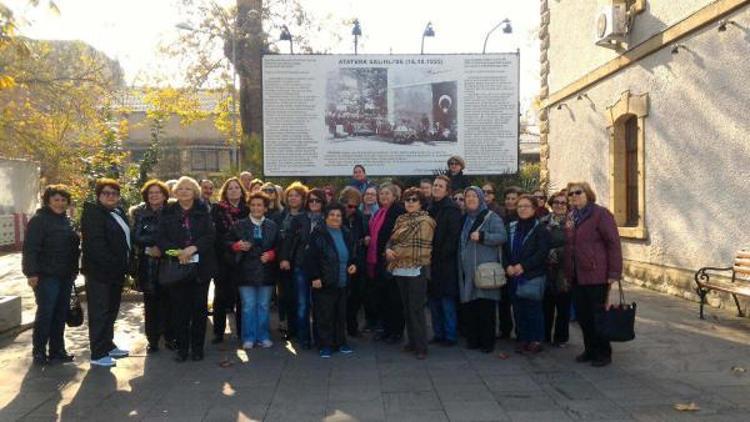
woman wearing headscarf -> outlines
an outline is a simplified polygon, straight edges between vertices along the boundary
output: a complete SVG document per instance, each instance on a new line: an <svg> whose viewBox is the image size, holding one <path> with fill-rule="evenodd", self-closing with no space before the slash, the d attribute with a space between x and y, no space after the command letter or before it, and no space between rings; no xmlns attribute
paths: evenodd
<svg viewBox="0 0 750 422"><path fill-rule="evenodd" d="M466 214L463 221L459 243L459 294L462 307L463 325L469 349L479 349L485 353L493 352L495 343L495 311L497 303L500 299L500 289L477 289L474 281L476 269L480 264L500 261L499 249L505 242L507 237L505 227L501 217L489 209L486 203L482 189L476 186L471 186L464 191L466 206Z"/></svg>

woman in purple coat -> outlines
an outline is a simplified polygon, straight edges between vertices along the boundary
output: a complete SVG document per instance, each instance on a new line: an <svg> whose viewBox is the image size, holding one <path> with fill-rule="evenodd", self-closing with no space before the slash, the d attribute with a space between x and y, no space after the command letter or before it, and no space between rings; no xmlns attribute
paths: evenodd
<svg viewBox="0 0 750 422"><path fill-rule="evenodd" d="M608 300L610 284L619 281L622 273L622 254L620 240L616 223L612 213L605 208L596 204L596 197L588 182L575 182L568 185L567 192L572 209L566 229L565 268L566 275L573 285L573 294L577 317L583 333L585 349L583 353L576 357L576 362L591 362L592 366L601 367L611 363L611 350L610 343L596 334L594 323L594 315L596 310L606 305Z"/></svg>

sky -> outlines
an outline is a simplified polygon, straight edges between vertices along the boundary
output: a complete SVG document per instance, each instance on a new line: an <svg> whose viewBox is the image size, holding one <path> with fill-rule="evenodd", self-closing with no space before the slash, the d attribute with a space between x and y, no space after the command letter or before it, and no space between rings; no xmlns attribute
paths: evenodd
<svg viewBox="0 0 750 422"><path fill-rule="evenodd" d="M436 36L425 40L425 54L456 53L481 53L486 33L506 17L512 21L513 34L505 34L498 29L490 37L486 52L505 52L521 49L521 101L526 107L538 90L538 44L535 37L539 19L537 0L463 0L459 1L411 0L301 0L302 5L314 19L318 17L327 22L338 22L356 17L360 20L363 35L360 39L359 54L419 54L422 32L427 22L431 20ZM5 0L5 4L24 20L19 33L32 38L48 39L81 40L119 61L124 70L126 83L133 85L143 85L159 78L175 85L181 84L179 61L159 53L159 44L177 40L179 33L175 26L186 18L175 0L54 0L60 11L58 15L46 9L44 0L37 9L28 5L28 0ZM331 53L353 54L353 45L349 27L340 27L344 41L331 47ZM313 45L331 44L319 34L298 34L291 24L289 29L296 35L309 36ZM289 51L285 42L277 45L282 54ZM217 0L218 4L231 4L231 0ZM272 37L279 32L276 28L269 28Z"/></svg>

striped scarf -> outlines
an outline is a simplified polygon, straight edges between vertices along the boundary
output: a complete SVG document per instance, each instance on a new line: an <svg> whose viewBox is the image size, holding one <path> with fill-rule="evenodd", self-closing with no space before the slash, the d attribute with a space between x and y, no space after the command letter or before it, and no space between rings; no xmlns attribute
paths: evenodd
<svg viewBox="0 0 750 422"><path fill-rule="evenodd" d="M396 253L397 257L394 261L389 262L387 267L389 271L398 268L412 268L430 265L431 259L433 235L436 223L425 210L412 213L404 214L397 218L388 246L391 249Z"/></svg>

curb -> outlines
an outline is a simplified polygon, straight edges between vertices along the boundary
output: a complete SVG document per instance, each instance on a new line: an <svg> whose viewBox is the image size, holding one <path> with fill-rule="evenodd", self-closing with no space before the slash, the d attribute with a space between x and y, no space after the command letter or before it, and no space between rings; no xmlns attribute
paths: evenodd
<svg viewBox="0 0 750 422"><path fill-rule="evenodd" d="M11 328L0 333L0 338L3 339L11 337L15 337L27 330L33 328L34 322L21 323L21 325Z"/></svg>

